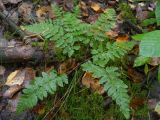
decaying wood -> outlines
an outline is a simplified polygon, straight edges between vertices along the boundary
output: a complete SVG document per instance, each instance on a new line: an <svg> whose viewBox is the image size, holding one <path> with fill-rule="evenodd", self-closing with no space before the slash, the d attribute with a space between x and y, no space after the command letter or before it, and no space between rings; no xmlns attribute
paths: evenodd
<svg viewBox="0 0 160 120"><path fill-rule="evenodd" d="M25 45L20 42L16 42L14 41L8 42L4 40L0 39L0 62L3 63L8 63L21 62L30 61L34 61L38 59L42 59L42 60L44 59L44 55L43 51L35 47L33 47L30 45Z"/></svg>

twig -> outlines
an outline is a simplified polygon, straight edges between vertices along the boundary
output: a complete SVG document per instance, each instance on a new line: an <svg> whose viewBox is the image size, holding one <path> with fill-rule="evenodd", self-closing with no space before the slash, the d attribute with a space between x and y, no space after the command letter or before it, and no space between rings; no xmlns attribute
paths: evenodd
<svg viewBox="0 0 160 120"><path fill-rule="evenodd" d="M6 15L0 11L0 19L4 21L3 22L7 23L11 28L12 29L8 29L12 32L13 32L17 33L21 38L24 38L26 35L26 33L21 30L9 17L6 16L8 15Z"/></svg>

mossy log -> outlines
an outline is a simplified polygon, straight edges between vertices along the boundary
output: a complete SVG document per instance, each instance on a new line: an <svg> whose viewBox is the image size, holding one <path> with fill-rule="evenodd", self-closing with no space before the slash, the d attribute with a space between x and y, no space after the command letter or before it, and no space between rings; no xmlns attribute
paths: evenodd
<svg viewBox="0 0 160 120"><path fill-rule="evenodd" d="M44 59L45 56L43 51L38 48L34 47L33 47L30 45L24 45L20 42L15 42L14 40L14 45L12 40L12 43L5 40L0 39L0 63L14 63L21 62L32 61L36 61L38 59Z"/></svg>

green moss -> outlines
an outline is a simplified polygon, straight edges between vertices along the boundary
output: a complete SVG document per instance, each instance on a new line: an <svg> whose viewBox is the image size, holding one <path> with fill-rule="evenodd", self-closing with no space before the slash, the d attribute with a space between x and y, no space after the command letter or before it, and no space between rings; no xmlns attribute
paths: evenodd
<svg viewBox="0 0 160 120"><path fill-rule="evenodd" d="M90 93L88 89L84 89L82 90L80 91L82 92L78 92L78 89L77 91L76 89L77 93L75 92L70 95L64 107L66 112L68 113L71 120L103 120L104 116L103 102L103 98L102 96L97 94L98 93ZM60 120L63 120L61 116L60 116L56 119Z"/></svg>
<svg viewBox="0 0 160 120"><path fill-rule="evenodd" d="M117 105L113 104L111 104L109 108L109 109L106 110L106 117L110 118L113 117L117 119L118 120L125 120L125 118L123 114L119 111L119 107Z"/></svg>
<svg viewBox="0 0 160 120"><path fill-rule="evenodd" d="M126 3L120 3L119 6L118 11L119 9L122 19L126 20L130 20L131 22L136 23L136 20L135 15L134 15L132 10L130 6Z"/></svg>

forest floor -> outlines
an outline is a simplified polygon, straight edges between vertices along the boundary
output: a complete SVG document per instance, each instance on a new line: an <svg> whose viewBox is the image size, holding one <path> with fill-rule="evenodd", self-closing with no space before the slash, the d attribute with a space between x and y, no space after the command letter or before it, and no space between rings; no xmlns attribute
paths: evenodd
<svg viewBox="0 0 160 120"><path fill-rule="evenodd" d="M160 64L160 36L159 32L160 18L160 4L158 0L75 0L0 0L0 120L123 120L127 119L134 120L160 120ZM91 42L83 46L80 40L73 44L80 45L80 49L76 48L72 51L69 47L65 53L66 48L60 48L56 46L57 42L51 42L44 36L45 31L41 30L42 28L35 27L36 32L39 30L43 32L33 33L28 26L28 29L26 26L42 22L49 19L53 21L60 20L57 16L58 12L51 8L53 4L55 4L64 11L64 18L66 13L74 13L77 6L79 9L79 13L77 19L86 25L85 31L88 25L92 25L98 21L99 17L108 10L112 8L115 12L115 19L109 18L104 21L111 21L105 25L109 26L113 20L116 25L103 33L98 32L99 36L103 39L104 37L112 43L117 43L130 42L134 41L134 45L119 61L113 62L105 58L103 59L110 61L104 66L116 66L122 75L118 77L118 81L122 79L123 82L117 82L117 84L122 84L122 92L127 89L127 96L124 104L118 104L118 96L121 96L121 92L117 92L119 87L116 88L116 83L113 91L118 93L116 99L113 98L113 94L107 90L107 86L100 82L103 77L101 69L95 69L98 68L103 68L100 59L105 56L101 55L95 63L93 55L100 53L104 46L108 46L102 40L96 49L93 45L98 43ZM56 83L61 87L54 94L44 95L42 92L42 100L37 97L36 100L36 104L29 108L18 114L16 112L19 101L25 92L22 90L39 77L44 80L50 77L46 77L40 74L44 72L48 74L53 69L58 72L54 73L60 75L64 74L68 76L68 85L64 85L60 82ZM84 67L85 62L89 63L91 61L99 67ZM23 101L26 106L33 103L32 98L34 96L27 96L29 97L28 101ZM96 32L106 26L100 26L87 32ZM74 26L71 21L70 28L62 28L64 31L73 27L78 29L78 26ZM82 37L84 40L90 38L92 34L87 36L85 32ZM119 53L112 55L117 59L124 54ZM123 106L129 109L129 114L122 111ZM149 43L143 44L140 40L144 39L144 42L148 38ZM142 38L141 35L146 35L143 33L151 33ZM38 90L45 85L42 81L43 84L39 86ZM58 44L62 47L63 42ZM73 37L67 39L78 39ZM128 107L125 106L129 100ZM96 50L92 52L92 47ZM107 54L109 58L113 56ZM59 29L56 34L61 32ZM53 32L57 30L53 28ZM51 35L47 38L50 39ZM37 92L35 87L35 93ZM128 87L123 86L124 84Z"/></svg>

